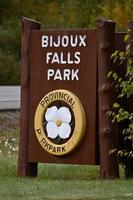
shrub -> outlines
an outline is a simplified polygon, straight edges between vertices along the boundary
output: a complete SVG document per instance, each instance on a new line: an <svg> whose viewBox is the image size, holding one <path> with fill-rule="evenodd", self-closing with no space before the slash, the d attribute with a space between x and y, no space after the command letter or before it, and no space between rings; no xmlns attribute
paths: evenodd
<svg viewBox="0 0 133 200"><path fill-rule="evenodd" d="M18 85L19 83L19 70L18 65L19 67L19 62L17 62L14 55L9 53L10 52L6 52L0 51L0 85Z"/></svg>
<svg viewBox="0 0 133 200"><path fill-rule="evenodd" d="M130 44L128 43L124 51L120 51L118 50L114 52L111 56L111 59L113 59L113 62L118 64L118 66L121 66L126 65L124 76L122 76L116 72L112 71L108 72L108 77L112 77L113 82L112 82L115 87L116 92L117 90L118 97L117 101L113 105L113 110L108 112L108 113L111 118L113 123L122 124L124 124L124 127L122 131L122 136L119 137L123 138L123 143L124 145L117 149L114 149L110 151L112 153L117 152L117 155L121 163L125 164L126 166L127 160L131 160L133 157L133 113L130 109L129 111L127 106L125 109L122 104L123 100L127 102L133 97L133 58L131 55L131 48L133 44L133 40ZM127 42L130 36L126 35L124 39L125 42Z"/></svg>

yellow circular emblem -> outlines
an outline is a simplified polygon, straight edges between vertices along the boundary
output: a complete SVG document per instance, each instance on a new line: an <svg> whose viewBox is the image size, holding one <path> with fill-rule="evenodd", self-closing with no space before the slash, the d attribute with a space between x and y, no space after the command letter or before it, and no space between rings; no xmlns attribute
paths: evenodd
<svg viewBox="0 0 133 200"><path fill-rule="evenodd" d="M49 153L53 155L62 156L67 154L74 150L81 141L82 138L85 132L86 125L86 121L85 112L83 107L78 97L71 92L66 90L61 89L59 90L55 90L50 92L43 97L39 103L36 110L34 121L34 126L36 135L39 142L43 149L44 149Z"/></svg>

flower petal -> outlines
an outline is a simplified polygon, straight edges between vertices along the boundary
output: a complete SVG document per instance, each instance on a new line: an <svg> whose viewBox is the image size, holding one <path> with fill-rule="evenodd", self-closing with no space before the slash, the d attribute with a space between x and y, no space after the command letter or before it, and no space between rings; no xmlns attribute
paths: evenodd
<svg viewBox="0 0 133 200"><path fill-rule="evenodd" d="M67 123L62 123L61 126L60 126L58 131L59 133L60 138L65 139L69 137L71 132L71 128L69 124Z"/></svg>
<svg viewBox="0 0 133 200"><path fill-rule="evenodd" d="M58 118L57 114L58 116L58 110L56 106L51 106L53 107L48 108L45 114L45 119L48 121L56 121L57 117Z"/></svg>
<svg viewBox="0 0 133 200"><path fill-rule="evenodd" d="M58 115L62 122L65 122L70 123L71 121L71 117L72 119L71 114L69 108L65 107L61 107L60 109L59 107L58 114Z"/></svg>
<svg viewBox="0 0 133 200"><path fill-rule="evenodd" d="M54 122L48 122L46 126L46 128L48 135L46 135L50 138L55 139L58 135L58 128Z"/></svg>

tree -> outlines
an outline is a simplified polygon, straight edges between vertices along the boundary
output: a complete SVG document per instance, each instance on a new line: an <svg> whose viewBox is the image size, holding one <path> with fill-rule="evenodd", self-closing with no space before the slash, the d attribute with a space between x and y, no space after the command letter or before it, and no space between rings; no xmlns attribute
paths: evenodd
<svg viewBox="0 0 133 200"><path fill-rule="evenodd" d="M119 66L124 65L122 64L126 65L126 68L123 77L116 72L113 71L109 72L108 77L112 77L113 79L113 85L114 85L118 95L118 100L113 105L113 110L108 112L109 116L111 116L113 124L114 123L121 124L123 125L124 123L124 127L122 131L122 136L119 136L123 139L122 144L118 149L115 149L111 150L111 153L116 153L117 151L117 156L121 164L123 164L126 169L130 168L130 175L133 176L133 169L131 171L131 166L133 167L133 110L129 109L127 108L129 107L124 108L122 104L123 98L127 102L133 98L133 58L131 54L131 50L133 45L133 41L131 40L126 46L125 50L124 51L120 51L118 50L113 53L111 57L113 59L114 63L118 63ZM127 42L130 36L126 35L124 39L125 42Z"/></svg>

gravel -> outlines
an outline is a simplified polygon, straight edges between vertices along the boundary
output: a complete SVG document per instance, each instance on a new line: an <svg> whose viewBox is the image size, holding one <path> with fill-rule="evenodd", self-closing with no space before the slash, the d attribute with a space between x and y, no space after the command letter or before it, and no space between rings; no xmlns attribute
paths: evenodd
<svg viewBox="0 0 133 200"><path fill-rule="evenodd" d="M17 131L18 133L19 127L19 118L20 112L18 111L0 111L0 132L15 132Z"/></svg>

